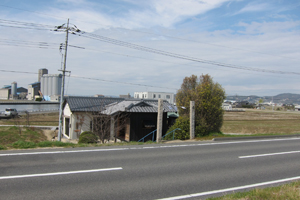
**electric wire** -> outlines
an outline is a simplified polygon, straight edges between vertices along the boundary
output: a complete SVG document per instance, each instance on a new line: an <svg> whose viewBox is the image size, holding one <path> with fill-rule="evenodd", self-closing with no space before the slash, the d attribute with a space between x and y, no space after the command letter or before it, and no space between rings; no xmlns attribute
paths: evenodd
<svg viewBox="0 0 300 200"><path fill-rule="evenodd" d="M125 47L138 50L157 54L171 57L200 63L204 63L222 67L231 68L240 70L244 70L261 72L268 73L283 74L296 75L300 75L300 73L296 72L291 72L274 70L270 70L258 68L253 68L240 66L229 64L222 63L214 61L201 59L187 56L168 52L138 45L106 37L98 35L85 32L71 32L75 35L76 35L108 43ZM8 23L25 26L30 26L41 27L39 26L48 27L52 27L52 26L37 24L25 22L21 22L9 20L4 20L0 19L0 23L3 22Z"/></svg>
<svg viewBox="0 0 300 200"><path fill-rule="evenodd" d="M142 84L126 82L116 81L103 79L97 78L86 77L82 76L70 75L68 77L76 78L80 79L93 80L105 82L115 83L122 84L132 85L136 86L145 87L159 88L166 89L178 90L178 88L174 88L158 86ZM32 74L39 74L35 72L18 71L10 70L4 70L0 69L1 72L19 73Z"/></svg>
<svg viewBox="0 0 300 200"><path fill-rule="evenodd" d="M197 43L205 44L224 48L237 50L255 53L257 54L261 54L270 56L286 58L291 59L298 60L300 59L296 58L285 56L277 55L263 52L240 48L235 47L231 47L223 45L211 43L196 41L198 40L194 40L183 38L167 35L144 31L138 30L133 30L128 28L120 27L116 27L116 28L126 30L131 32L135 32L153 35L161 36L174 39L179 40ZM0 5L2 7L6 7L8 8L20 10L33 13L36 13L40 15L48 16L61 19L65 19L65 18L53 15L46 14L39 12L23 9L5 5ZM105 25L100 23L93 23L89 21L84 21L76 19L72 19L72 21L82 22L86 23L99 25L111 28L115 28L115 27L109 25Z"/></svg>
<svg viewBox="0 0 300 200"><path fill-rule="evenodd" d="M293 75L300 75L300 73L296 72L291 72L275 70L271 70L258 68L254 68L246 67L235 65L222 63L214 61L201 59L183 55L173 53L142 46L131 43L102 36L85 32L80 32L82 33L75 33L75 35L104 42L112 44L129 48L138 50L152 53L170 57L187 60L200 63L204 63L218 66L223 67L236 69L243 70L254 71L266 73L284 74Z"/></svg>

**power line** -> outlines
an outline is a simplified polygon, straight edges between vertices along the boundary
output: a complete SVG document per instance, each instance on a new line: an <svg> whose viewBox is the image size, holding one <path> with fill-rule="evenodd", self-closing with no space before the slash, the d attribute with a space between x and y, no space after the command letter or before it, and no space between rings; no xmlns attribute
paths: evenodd
<svg viewBox="0 0 300 200"><path fill-rule="evenodd" d="M81 31L76 27L76 29L72 30L72 34L104 42L112 44L129 48L147 52L171 57L179 59L187 60L200 63L204 63L222 67L231 68L233 69L244 70L262 72L266 73L283 74L296 75L300 75L300 73L296 72L291 72L275 70L270 70L258 68L253 68L235 65L217 62L215 61L201 59L187 56L164 51L138 45L106 37ZM22 22L7 20L2 20L6 23L16 24L16 27L22 26L22 28L26 28L31 26L36 27L42 27L40 26L47 27L53 27L48 25L36 24L32 23ZM53 31L57 31L57 30L61 26L59 26ZM1 19L0 18L0 23L1 23Z"/></svg>
<svg viewBox="0 0 300 200"><path fill-rule="evenodd" d="M211 43L206 42L202 42L194 40L183 38L167 35L144 31L128 29L129 28L119 27L117 26L116 28L126 30L132 32L145 33L147 34L161 36L174 39L179 40L185 41L192 42L214 46L230 49L238 50L243 51L266 55L270 56L286 58L290 59L299 60L298 58L294 58L286 56L277 55L263 52L240 48L234 47ZM0 5L0 6L24 11L34 13L41 15L48 16L61 19L67 19L65 18L53 15L46 14L39 12L13 7L12 6ZM115 28L115 27L109 25L105 25L100 23L92 23L88 21L84 21L76 19L73 19L73 21L82 22L91 24L95 24L104 26L112 28Z"/></svg>
<svg viewBox="0 0 300 200"><path fill-rule="evenodd" d="M102 79L96 78L85 77L79 76L70 76L73 78L77 78L91 80L101 81L106 82L117 83L131 85L139 86L144 87L149 87L158 88L169 89L176 90L179 88L173 88L165 87L157 86L142 84L133 83L127 82L115 81Z"/></svg>
<svg viewBox="0 0 300 200"><path fill-rule="evenodd" d="M108 43L133 49L161 55L180 59L187 60L200 63L204 63L218 66L223 67L236 69L243 70L254 71L266 73L283 74L296 75L300 75L300 73L296 72L291 72L275 70L271 70L258 68L254 68L235 65L217 62L215 61L201 59L183 55L173 53L142 46L131 43L102 36L85 32L81 32L79 33L75 33L75 36L76 35Z"/></svg>
<svg viewBox="0 0 300 200"><path fill-rule="evenodd" d="M6 70L2 70L0 69L1 72L7 72L16 73L20 73L33 74L37 74L39 73L32 72L20 71Z"/></svg>
<svg viewBox="0 0 300 200"><path fill-rule="evenodd" d="M149 87L158 88L169 89L176 90L179 88L173 88L165 87L150 85L134 83L126 82L116 81L103 79L97 78L86 77L80 76L70 75L70 77L75 78L90 80L100 81L104 82L108 82L122 84L133 85L143 87ZM1 72L19 73L32 74L37 74L39 73L32 72L20 71L6 70L2 70L0 69Z"/></svg>

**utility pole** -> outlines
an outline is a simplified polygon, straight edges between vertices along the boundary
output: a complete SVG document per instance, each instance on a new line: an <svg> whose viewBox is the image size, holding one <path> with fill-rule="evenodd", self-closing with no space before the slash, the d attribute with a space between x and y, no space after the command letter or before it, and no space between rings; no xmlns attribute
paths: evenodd
<svg viewBox="0 0 300 200"><path fill-rule="evenodd" d="M61 141L62 129L62 123L63 105L64 91L65 77L66 63L67 53L68 41L69 25L69 18L68 20L66 30L65 48L64 59L63 67L62 74L63 72L62 81L61 89L60 102L59 119L59 126L58 137L58 141Z"/></svg>

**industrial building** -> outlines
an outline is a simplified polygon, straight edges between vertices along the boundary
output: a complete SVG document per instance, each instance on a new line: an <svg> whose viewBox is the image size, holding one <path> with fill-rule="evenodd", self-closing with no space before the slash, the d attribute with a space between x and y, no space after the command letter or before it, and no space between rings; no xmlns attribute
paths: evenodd
<svg viewBox="0 0 300 200"><path fill-rule="evenodd" d="M35 96L40 95L39 93L40 89L40 82L34 82L36 83L32 83L28 85L28 92L27 99L30 100L35 100Z"/></svg>
<svg viewBox="0 0 300 200"><path fill-rule="evenodd" d="M11 99L22 99L26 98L26 95L28 90L25 88L21 87L17 87L17 82L12 82L11 85L7 85L0 89L0 99L6 100Z"/></svg>
<svg viewBox="0 0 300 200"><path fill-rule="evenodd" d="M174 93L160 92L134 92L134 98L137 99L162 99L168 101L169 103L174 105L175 103L175 95Z"/></svg>
<svg viewBox="0 0 300 200"><path fill-rule="evenodd" d="M43 75L41 78L41 91L43 95L44 100L49 101L59 101L59 97L61 93L62 75L63 74L43 74Z"/></svg>

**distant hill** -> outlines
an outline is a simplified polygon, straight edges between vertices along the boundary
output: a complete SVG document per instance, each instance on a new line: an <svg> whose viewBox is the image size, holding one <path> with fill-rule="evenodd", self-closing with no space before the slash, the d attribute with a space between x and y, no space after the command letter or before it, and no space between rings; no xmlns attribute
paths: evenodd
<svg viewBox="0 0 300 200"><path fill-rule="evenodd" d="M293 104L300 104L300 94L284 93L273 96L258 96L254 95L246 96L241 96L235 95L231 96L227 96L226 100L239 101L247 101L251 103L255 103L262 99L265 101L263 102L272 102L272 99L274 103Z"/></svg>

